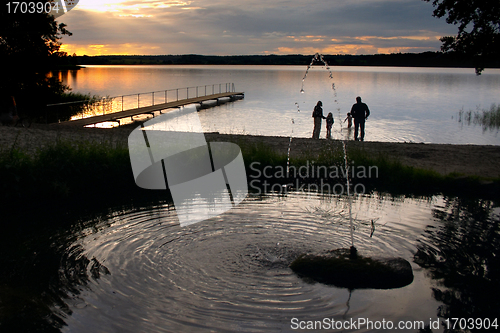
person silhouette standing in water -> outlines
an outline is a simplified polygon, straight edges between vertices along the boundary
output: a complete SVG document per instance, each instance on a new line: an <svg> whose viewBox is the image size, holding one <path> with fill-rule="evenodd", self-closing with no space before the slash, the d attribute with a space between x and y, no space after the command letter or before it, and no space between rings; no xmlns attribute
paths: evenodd
<svg viewBox="0 0 500 333"><path fill-rule="evenodd" d="M314 127L312 139L319 139L321 128L322 119L326 119L327 118L323 116L322 102L318 101L314 109L312 116L314 119Z"/></svg>
<svg viewBox="0 0 500 333"><path fill-rule="evenodd" d="M357 103L353 105L350 113L354 119L354 123L355 131L354 136L356 141L361 140L359 141L364 141L365 131L365 122L370 114L370 112L367 105L361 101L361 97L357 96L356 99ZM358 139L358 130L360 130L360 136Z"/></svg>
<svg viewBox="0 0 500 333"><path fill-rule="evenodd" d="M331 130L334 123L334 119L332 114L331 112L327 114L326 121L326 126L327 130L326 137L327 139L331 139Z"/></svg>
<svg viewBox="0 0 500 333"><path fill-rule="evenodd" d="M347 117L345 118L344 123L347 121L348 123L347 127L349 130L352 126L352 115L349 113L347 113Z"/></svg>

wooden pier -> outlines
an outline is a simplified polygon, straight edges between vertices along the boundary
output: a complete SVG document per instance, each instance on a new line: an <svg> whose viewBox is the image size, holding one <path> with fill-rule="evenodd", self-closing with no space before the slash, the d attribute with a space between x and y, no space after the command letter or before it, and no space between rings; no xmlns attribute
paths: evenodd
<svg viewBox="0 0 500 333"><path fill-rule="evenodd" d="M172 108L176 108L191 104L201 103L210 100L218 100L222 98L230 97L232 101L243 97L245 92L224 92L204 96L182 99L165 103L156 104L115 112L73 120L61 122L56 125L63 126L76 126L81 127L104 122L116 122L120 123L120 119L131 117L144 114L154 114L156 112Z"/></svg>

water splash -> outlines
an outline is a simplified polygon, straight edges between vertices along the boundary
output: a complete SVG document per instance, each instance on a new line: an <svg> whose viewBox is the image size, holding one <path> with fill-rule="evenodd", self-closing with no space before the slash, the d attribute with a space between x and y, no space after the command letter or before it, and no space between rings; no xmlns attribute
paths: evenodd
<svg viewBox="0 0 500 333"><path fill-rule="evenodd" d="M300 91L301 95L305 93L304 87L306 79L310 69L316 64L314 63L321 62L329 72L329 78L333 80L333 75L328 64L320 53L316 53L311 60L306 70L302 79L302 83ZM293 130L294 120L292 117L292 127L287 156L287 178L289 175L289 166L291 146L292 141L293 137ZM332 83L332 87L335 99L334 100L338 107L337 94L335 90L335 85ZM300 107L298 102L295 103L297 109L297 113L300 113ZM336 108L339 112L340 117L340 108Z"/></svg>
<svg viewBox="0 0 500 333"><path fill-rule="evenodd" d="M351 241L351 249L355 250L354 243L354 230L352 214L352 197L350 193L350 187L351 187L348 170L349 166L347 155L347 135L342 137L343 127L343 121L341 121L341 116L340 107L338 107L338 103L337 94L336 90L335 83L332 83L332 89L334 93L335 102L337 105L338 117L339 121L338 122L340 126L340 135L342 143L343 153L344 159L344 163L346 178L347 197L348 201L349 213L350 233Z"/></svg>
<svg viewBox="0 0 500 333"><path fill-rule="evenodd" d="M308 65L304 75L302 79L302 86L300 92L303 93L305 92L304 87L305 81L309 72L309 70L313 67L316 62L321 62L329 72L329 78L333 80L333 75L331 71L329 66L322 55L318 53L316 53L313 57L309 65Z"/></svg>
<svg viewBox="0 0 500 333"><path fill-rule="evenodd" d="M342 144L344 159L344 165L346 173L346 182L349 213L350 232L351 244L351 250L355 251L354 242L354 231L352 213L352 197L350 193L350 182L348 170L349 165L347 155L347 136L342 137L343 127L343 123L341 120L341 109L338 102L338 97L335 83L331 83L333 98L338 114L338 123L340 126L340 139L342 140ZM305 94L305 82L310 70L314 65L316 63L322 63L325 68L328 72L330 80L333 80L334 76L327 62L321 54L316 53L311 60L306 70L302 79L302 83L300 93ZM287 178L289 175L290 155L293 136L293 128L294 120L292 117L292 127L287 156ZM300 112L299 104L295 102L298 112Z"/></svg>
<svg viewBox="0 0 500 333"><path fill-rule="evenodd" d="M287 153L287 164L286 171L287 179L289 178L290 160L291 146L293 137L295 121L294 118L291 118L291 131L288 148ZM297 114L300 114L301 111L298 102L296 102L295 105L297 109Z"/></svg>

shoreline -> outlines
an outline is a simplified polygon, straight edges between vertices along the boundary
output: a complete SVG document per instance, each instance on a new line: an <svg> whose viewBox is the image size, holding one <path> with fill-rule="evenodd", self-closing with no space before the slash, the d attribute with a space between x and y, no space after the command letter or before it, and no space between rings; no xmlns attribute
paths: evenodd
<svg viewBox="0 0 500 333"><path fill-rule="evenodd" d="M363 142L347 141L347 151L361 151L372 157L384 156L405 166L434 171L444 176L451 175L455 177L478 177L484 179L500 179L500 146L486 145L463 145L445 144L401 143L367 141ZM32 128L27 128L0 126L0 147L2 151L11 150L13 146L32 155L39 149L53 144L59 140L74 142L88 141L93 142L110 142L116 145L127 145L128 135L136 126L132 125L110 129L88 128L78 128L53 125L33 124ZM206 141L227 141L242 145L263 145L280 154L287 155L290 137L233 134L205 133ZM292 138L290 157L294 158L299 157L313 160L325 152L338 149L342 141L322 139L316 140L309 138Z"/></svg>
<svg viewBox="0 0 500 333"><path fill-rule="evenodd" d="M500 177L500 146L484 145L423 144L419 143L402 143L367 141L363 142L347 141L347 151L351 150L364 151L373 157L386 156L390 159L398 161L407 166L435 171L444 176L451 174L460 174L464 176L472 176L495 179ZM290 137L215 134L209 133L205 135L208 141L221 141L225 139L232 142L262 143L278 151L282 151L286 155ZM325 151L339 145L342 141L324 139L316 140L309 138L293 138L290 157L304 157L315 158Z"/></svg>

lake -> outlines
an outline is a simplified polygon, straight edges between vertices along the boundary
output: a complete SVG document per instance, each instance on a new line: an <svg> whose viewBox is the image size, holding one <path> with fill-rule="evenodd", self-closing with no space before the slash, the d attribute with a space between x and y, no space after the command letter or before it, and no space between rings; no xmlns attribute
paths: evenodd
<svg viewBox="0 0 500 333"><path fill-rule="evenodd" d="M162 65L158 66L89 66L78 71L60 73L60 78L76 92L87 93L111 97L146 92L216 84L229 82L234 83L236 91L244 91L245 99L200 111L199 116L205 132L264 135L290 136L293 131L293 137L311 137L313 124L311 113L318 99L323 102L324 114L332 112L335 122L332 134L335 139L344 138L347 132L342 122L358 95L369 106L371 113L366 125L366 141L500 145L498 129L491 130L459 121L459 111L489 110L492 104L500 103L498 96L500 89L500 69L488 69L480 76L476 76L473 69L434 68L370 67L336 67L312 66L303 82L307 66L209 66L195 65L183 66ZM321 137L327 133L323 127Z"/></svg>

